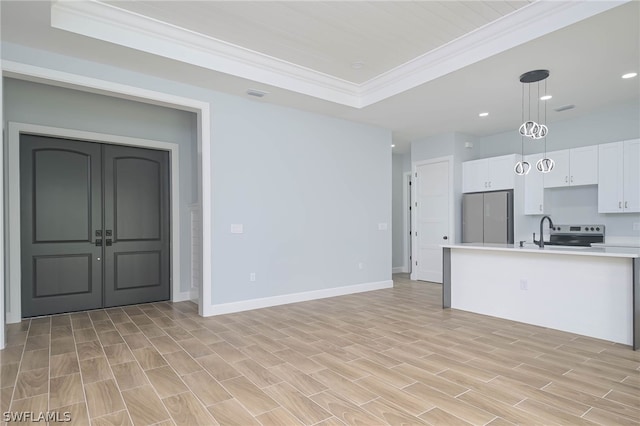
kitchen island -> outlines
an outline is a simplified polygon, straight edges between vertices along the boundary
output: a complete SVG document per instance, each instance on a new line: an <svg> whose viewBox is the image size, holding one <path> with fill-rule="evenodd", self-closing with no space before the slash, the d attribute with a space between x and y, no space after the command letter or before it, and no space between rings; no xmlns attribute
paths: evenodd
<svg viewBox="0 0 640 426"><path fill-rule="evenodd" d="M555 329L606 340L632 346L636 351L640 346L640 248L603 247L583 247L573 248L553 246L546 246L542 249L534 245L517 246L504 244L453 244L443 246L443 308L453 308Z"/></svg>

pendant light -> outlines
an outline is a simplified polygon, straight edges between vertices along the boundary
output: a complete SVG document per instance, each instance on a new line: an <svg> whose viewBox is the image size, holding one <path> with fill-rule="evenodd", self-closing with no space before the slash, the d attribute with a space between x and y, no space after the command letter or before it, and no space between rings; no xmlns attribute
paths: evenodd
<svg viewBox="0 0 640 426"><path fill-rule="evenodd" d="M548 128L546 125L546 102L544 105L544 121L540 124L540 83L544 80L544 97L546 97L547 84L546 80L549 76L549 70L534 70L522 74L519 79L522 84L522 123L518 130L521 136L521 161L517 162L514 168L514 172L518 175L526 175L529 171L531 167L529 163L524 160L524 138L527 137L536 140L544 139L544 156L536 164L536 169L542 173L547 173L551 171L555 165L554 161L546 157L546 137L548 133ZM531 109L531 84L537 83L536 116L537 121L533 121ZM527 85L528 98L526 103L527 117L525 122L525 85Z"/></svg>
<svg viewBox="0 0 640 426"><path fill-rule="evenodd" d="M521 160L516 163L514 167L514 172L520 176L528 174L531 168L530 163L524 160L524 136L521 132ZM524 85L522 85L522 117L521 121L524 122Z"/></svg>

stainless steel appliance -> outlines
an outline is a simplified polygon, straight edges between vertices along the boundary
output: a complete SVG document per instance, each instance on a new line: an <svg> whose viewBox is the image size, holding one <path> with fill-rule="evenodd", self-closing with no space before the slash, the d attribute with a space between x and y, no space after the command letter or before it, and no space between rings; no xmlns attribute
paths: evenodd
<svg viewBox="0 0 640 426"><path fill-rule="evenodd" d="M492 243L513 244L514 236L513 213L513 190L463 194L462 203L462 243Z"/></svg>
<svg viewBox="0 0 640 426"><path fill-rule="evenodd" d="M603 243L605 235L605 225L555 225L550 228L549 241L544 242L545 245L553 245L572 246L589 247L593 243Z"/></svg>

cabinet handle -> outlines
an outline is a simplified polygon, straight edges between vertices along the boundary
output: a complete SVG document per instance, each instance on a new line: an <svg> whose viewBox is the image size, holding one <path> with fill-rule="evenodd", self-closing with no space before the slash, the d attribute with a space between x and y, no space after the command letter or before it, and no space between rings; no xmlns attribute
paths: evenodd
<svg viewBox="0 0 640 426"><path fill-rule="evenodd" d="M568 183L568 176L565 176L565 183Z"/></svg>
<svg viewBox="0 0 640 426"><path fill-rule="evenodd" d="M622 203L623 202L619 201L619 209L622 209Z"/></svg>
<svg viewBox="0 0 640 426"><path fill-rule="evenodd" d="M542 213L543 209L543 205L541 203L539 206L539 209Z"/></svg>
<svg viewBox="0 0 640 426"><path fill-rule="evenodd" d="M488 182L489 188L491 188L491 181Z"/></svg>
<svg viewBox="0 0 640 426"><path fill-rule="evenodd" d="M572 184L574 180L572 175L571 177L570 180L570 181Z"/></svg>
<svg viewBox="0 0 640 426"><path fill-rule="evenodd" d="M484 187L487 188L487 182L484 182Z"/></svg>
<svg viewBox="0 0 640 426"><path fill-rule="evenodd" d="M626 210L628 207L628 201L625 201L624 206Z"/></svg>

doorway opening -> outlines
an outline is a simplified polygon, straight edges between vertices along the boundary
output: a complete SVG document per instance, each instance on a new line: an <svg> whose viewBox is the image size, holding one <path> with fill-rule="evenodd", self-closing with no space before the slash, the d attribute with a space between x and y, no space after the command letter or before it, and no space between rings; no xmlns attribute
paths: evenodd
<svg viewBox="0 0 640 426"><path fill-rule="evenodd" d="M20 138L21 236L22 317L28 317L167 300L170 294L169 279L170 274L169 255L170 240L169 223L169 165L167 152L148 149L57 138L38 135L21 134Z"/></svg>
<svg viewBox="0 0 640 426"><path fill-rule="evenodd" d="M121 305L161 300L186 301L179 288L180 267L179 192L179 149L178 144L19 123L9 123L8 165L9 169L8 203L9 207L8 224L9 289L7 323L19 322L22 317L45 314L45 311L23 312L23 274L29 275L24 266L42 277L55 274L63 278L44 280L41 285L31 279L26 289L42 301L59 291L63 308L56 308L57 312L88 309L69 302L64 296L75 296L79 299L92 292L99 301L96 307ZM31 219L27 227L23 222L28 219L21 213L22 189L22 163L34 160L21 159L21 146L23 137L43 138L59 142L78 144L72 147L60 146L52 150L53 145L35 147L41 162L35 168L41 168L41 173L31 173L31 177L42 178L63 158L62 164L78 162L77 158L83 158L82 162L90 164L90 156L81 154L76 148L91 146L107 159L102 167L112 175L111 184L102 178L105 173L97 173L101 179L93 191L113 194L109 204L120 204L120 226L116 215L105 221L91 215L91 227L86 226L84 240L76 235L70 238L72 244L84 244L84 251L68 257L62 248L67 242L56 240L49 215L43 215L41 221ZM63 253L34 253L37 260L32 260L23 265L23 241L43 241L40 247L58 245L57 249ZM91 275L82 285L70 288L59 286L67 277L79 277L91 268ZM42 206L57 204L54 197L61 194L41 192L40 196L32 194L29 198ZM153 196L153 181L158 182L158 173L163 174L162 168L167 173L164 182L164 202L158 192ZM21 238L22 228L40 226L42 232L25 240ZM165 204L165 212L151 219L150 204L157 205L156 201ZM133 203L125 203L127 198L142 198L142 212L129 209ZM145 299L144 293L159 288L165 289L161 295ZM162 242L158 242L156 225L165 227ZM109 255L112 268L96 267L97 262L109 262ZM117 193L118 187L133 186L133 191ZM92 210L94 199L99 205L105 197L92 197ZM126 177L135 181L135 185L126 185ZM83 194L78 189L70 201ZM111 282L110 291L101 284ZM119 180L114 191L112 179ZM86 167L94 172L100 166ZM131 223L142 224L131 227ZM89 206L84 209L86 216ZM99 246L94 245L101 239Z"/></svg>

